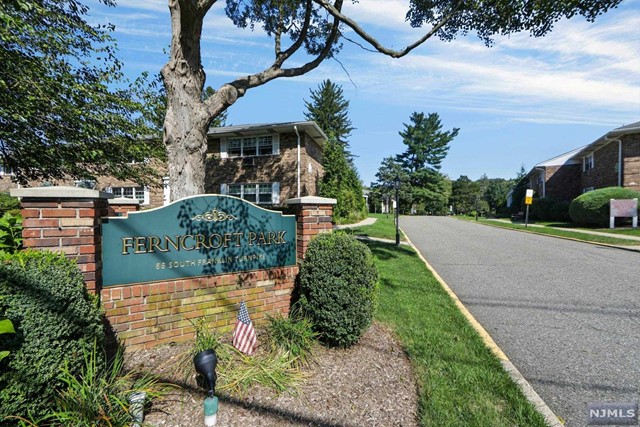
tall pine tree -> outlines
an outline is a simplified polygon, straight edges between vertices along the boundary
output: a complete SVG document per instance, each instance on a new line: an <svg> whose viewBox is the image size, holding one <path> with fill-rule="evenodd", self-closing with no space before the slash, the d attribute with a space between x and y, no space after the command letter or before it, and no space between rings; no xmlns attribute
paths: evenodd
<svg viewBox="0 0 640 427"><path fill-rule="evenodd" d="M412 124L404 124L405 130L398 133L407 147L404 153L398 155L396 159L407 175L412 191L412 203L417 212L424 210L428 213L443 213L447 211L448 190L445 177L439 172L441 165L449 150L449 143L457 136L459 129L455 128L450 131L442 131L442 126L438 113L427 114L414 112L410 119Z"/></svg>
<svg viewBox="0 0 640 427"><path fill-rule="evenodd" d="M343 149L349 160L351 159L351 154L349 148L348 138L353 130L352 124L348 116L349 101L344 98L342 87L327 79L321 83L316 91L310 89L311 100L304 103L308 111L304 114L306 119L315 121L327 135L329 135L342 145Z"/></svg>
<svg viewBox="0 0 640 427"><path fill-rule="evenodd" d="M320 184L320 196L334 198L338 201L334 211L334 222L350 222L362 219L366 213L366 206L362 191L362 185L356 169L351 160L351 156L348 150L349 145L347 139L353 129L348 113L349 102L344 99L342 88L328 80L324 80L319 86L317 90L311 90L311 101L304 101L307 109L305 119L315 121L328 136L329 140L325 146L323 160L324 174Z"/></svg>

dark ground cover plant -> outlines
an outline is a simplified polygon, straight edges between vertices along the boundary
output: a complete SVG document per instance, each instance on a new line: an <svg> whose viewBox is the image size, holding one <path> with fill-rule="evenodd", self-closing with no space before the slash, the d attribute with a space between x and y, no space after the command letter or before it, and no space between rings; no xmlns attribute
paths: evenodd
<svg viewBox="0 0 640 427"><path fill-rule="evenodd" d="M636 198L640 199L640 192L621 187L608 187L587 192L579 196L572 201L569 208L569 213L572 221L576 224L582 226L608 227L609 223L609 203L610 199L632 199Z"/></svg>
<svg viewBox="0 0 640 427"><path fill-rule="evenodd" d="M84 350L82 359L84 364L80 373L71 372L67 364L62 368L60 379L65 385L55 400L55 406L49 414L20 420L20 427L129 427L134 421L130 398L134 393L141 397L142 406L166 394L173 387L169 384L161 383L154 375L134 368L127 371L124 367L124 353L121 346L105 366L103 362L105 356L102 349L95 345L91 350Z"/></svg>
<svg viewBox="0 0 640 427"><path fill-rule="evenodd" d="M217 359L216 374L217 372L216 392L230 393L236 396L244 396L250 388L258 384L279 393L285 392L296 393L296 387L303 377L291 355L276 351L277 345L271 341L271 335L267 333L259 341L267 343L251 356L247 356L235 348L231 343L231 333L217 333L210 325L214 320L205 316L192 321L195 334L193 341L187 349L179 355L177 363L172 371L172 375L177 375L184 386L191 386L194 379L195 385L203 390L207 389L205 379L195 372L193 357L202 351L211 349L216 352ZM280 323L290 322L288 318L282 318ZM309 359L309 355L301 354L301 358Z"/></svg>
<svg viewBox="0 0 640 427"><path fill-rule="evenodd" d="M0 420L9 415L27 416L30 411L33 415L44 416L53 408L59 390L64 388L65 384L60 375L64 367L71 374L79 374L84 367L83 355L97 344L101 349L105 338L101 312L95 299L89 296L84 285L82 275L74 262L69 260L62 254L40 251L24 251L13 254L0 252L0 317L12 320L16 333L0 335L0 348L10 351L9 356L0 361ZM101 357L96 363L100 367L106 362Z"/></svg>
<svg viewBox="0 0 640 427"><path fill-rule="evenodd" d="M317 343L318 333L313 330L313 322L303 315L295 306L287 317L281 315L267 316L268 322L266 326L267 337L268 336L272 351L283 355L289 359L293 365L299 366L307 364L313 356L313 347Z"/></svg>
<svg viewBox="0 0 640 427"><path fill-rule="evenodd" d="M299 306L314 324L314 330L318 332L320 341L330 346L347 348L356 343L372 321L376 304L378 274L371 251L352 236L339 232L318 235L309 245L299 276Z"/></svg>

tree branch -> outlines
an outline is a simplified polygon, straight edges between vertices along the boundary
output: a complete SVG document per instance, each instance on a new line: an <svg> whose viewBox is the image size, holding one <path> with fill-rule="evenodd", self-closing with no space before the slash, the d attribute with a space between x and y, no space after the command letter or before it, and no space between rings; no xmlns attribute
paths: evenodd
<svg viewBox="0 0 640 427"><path fill-rule="evenodd" d="M202 16L204 16L207 12L217 1L218 0L199 0L197 5L198 9L202 11Z"/></svg>
<svg viewBox="0 0 640 427"><path fill-rule="evenodd" d="M364 40L372 46L379 52L394 58L399 58L404 56L433 36L436 33L454 16L462 5L463 1L459 0L452 9L450 13L445 16L428 32L422 37L410 45L399 51L387 48L367 32L356 22L342 13L341 11L336 8L327 0L312 0L326 10L335 18L349 26L352 29Z"/></svg>
<svg viewBox="0 0 640 427"><path fill-rule="evenodd" d="M223 88L229 86L234 87L237 91L237 97L242 97L248 89L260 86L272 80L282 77L293 77L303 75L316 68L328 57L334 44L338 37L340 20L334 16L334 21L330 32L326 39L325 45L323 49L314 60L308 62L300 67L285 69L280 68L281 62L277 61L270 67L262 72L240 78L228 84L223 86ZM340 14L342 0L335 2L338 5L336 9ZM291 54L296 51L290 48L287 51L291 50ZM302 43L302 36L297 42Z"/></svg>
<svg viewBox="0 0 640 427"><path fill-rule="evenodd" d="M310 24L312 7L312 0L307 0L306 5L305 20L299 36L297 40L284 52L280 52L274 64L275 66L279 67L300 48L303 42L307 35Z"/></svg>

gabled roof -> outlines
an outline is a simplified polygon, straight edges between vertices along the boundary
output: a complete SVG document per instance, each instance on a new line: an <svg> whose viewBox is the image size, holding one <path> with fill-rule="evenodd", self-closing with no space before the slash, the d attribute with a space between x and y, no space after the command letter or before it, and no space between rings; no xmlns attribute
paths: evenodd
<svg viewBox="0 0 640 427"><path fill-rule="evenodd" d="M594 152L608 144L617 138L624 135L631 134L640 133L640 121L634 123L616 128L597 139L597 140L586 146L580 151L575 156L580 158L588 155Z"/></svg>
<svg viewBox="0 0 640 427"><path fill-rule="evenodd" d="M580 160L576 158L576 154L586 147L581 147L571 151L547 160L539 163L534 166L534 169L540 167L559 166L567 164L579 164Z"/></svg>
<svg viewBox="0 0 640 427"><path fill-rule="evenodd" d="M220 138L238 136L251 136L268 133L274 133L295 132L296 128L299 132L308 134L318 145L323 146L328 138L320 127L313 121L300 121L298 122L270 123L258 124L249 124L218 127L213 127L209 129L208 136L211 136Z"/></svg>

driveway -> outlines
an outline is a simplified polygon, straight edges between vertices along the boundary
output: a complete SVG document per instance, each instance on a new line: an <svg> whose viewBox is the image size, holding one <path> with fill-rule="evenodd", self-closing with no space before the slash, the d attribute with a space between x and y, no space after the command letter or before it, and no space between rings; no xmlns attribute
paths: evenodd
<svg viewBox="0 0 640 427"><path fill-rule="evenodd" d="M570 426L584 426L587 421L586 404L593 402L638 402L640 398L640 253L484 226L447 217L400 217L400 226L433 267L441 276L553 411Z"/></svg>

